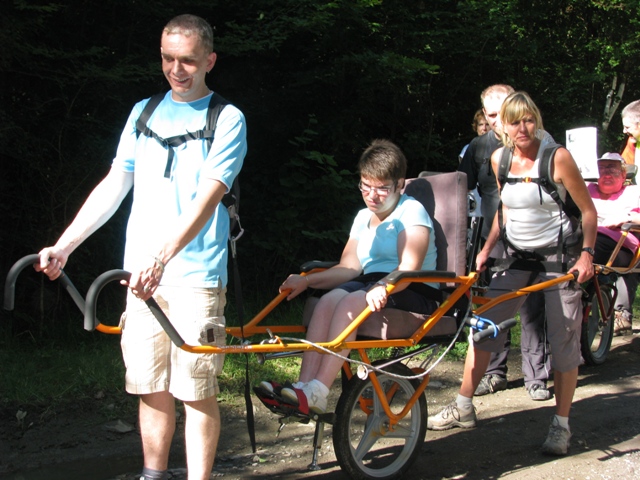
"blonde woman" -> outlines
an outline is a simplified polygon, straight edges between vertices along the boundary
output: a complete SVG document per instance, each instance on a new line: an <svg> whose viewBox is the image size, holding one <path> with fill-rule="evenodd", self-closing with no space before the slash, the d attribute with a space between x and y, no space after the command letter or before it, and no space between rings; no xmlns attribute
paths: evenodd
<svg viewBox="0 0 640 480"><path fill-rule="evenodd" d="M567 239L574 233L571 223L554 199L535 181L521 182L522 178L538 179L538 163L546 146L551 143L543 134L543 125L539 109L526 92L514 92L505 99L500 111L500 116L503 127L503 147L495 151L491 158L492 167L497 179L504 148L510 150L511 158L508 180L500 191L503 207L503 222L498 221L498 212L484 247L477 257L477 271L483 271L492 250L502 238L507 246L507 252L513 262L509 269L493 274L487 296L494 297L509 291L555 278L565 273L548 271L547 262L559 262L578 274L578 283L586 281L593 275L592 261L596 236L597 213L574 159L566 149L559 147L551 161L551 178L562 199L569 193L581 211L583 233L582 240L572 248L562 248L562 258L557 258L558 238ZM556 408L547 437L541 448L544 454L566 455L571 437L568 419L577 380L578 367L581 361L580 340L582 309L580 288L575 282L567 282L543 291L547 320L548 340L551 346ZM428 429L441 430L455 427L470 428L476 426L476 416L472 402L473 394L486 370L492 351L500 350L504 343L503 334L480 345L469 345L462 383L458 397L442 411L428 420ZM514 316L527 297L521 297L501 303L485 313L486 317L497 323Z"/></svg>

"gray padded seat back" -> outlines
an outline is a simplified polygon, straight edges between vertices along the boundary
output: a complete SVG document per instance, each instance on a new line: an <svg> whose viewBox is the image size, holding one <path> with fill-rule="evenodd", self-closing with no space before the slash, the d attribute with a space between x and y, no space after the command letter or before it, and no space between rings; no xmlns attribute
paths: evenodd
<svg viewBox="0 0 640 480"><path fill-rule="evenodd" d="M405 189L405 193L419 200L425 207L434 224L436 248L438 252L437 265L437 270L454 272L458 275L464 275L466 267L466 250L468 209L466 175L461 172L452 172L426 176L408 180Z"/></svg>

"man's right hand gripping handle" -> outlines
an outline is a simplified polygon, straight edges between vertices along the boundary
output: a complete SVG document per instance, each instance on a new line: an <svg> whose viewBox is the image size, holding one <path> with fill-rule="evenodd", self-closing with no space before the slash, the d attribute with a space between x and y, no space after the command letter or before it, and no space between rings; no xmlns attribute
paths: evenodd
<svg viewBox="0 0 640 480"><path fill-rule="evenodd" d="M54 246L50 247L47 247L39 252L40 262L34 265L36 271L42 272L48 276L50 280L54 280L58 278L67 262L68 258L68 254L63 250Z"/></svg>

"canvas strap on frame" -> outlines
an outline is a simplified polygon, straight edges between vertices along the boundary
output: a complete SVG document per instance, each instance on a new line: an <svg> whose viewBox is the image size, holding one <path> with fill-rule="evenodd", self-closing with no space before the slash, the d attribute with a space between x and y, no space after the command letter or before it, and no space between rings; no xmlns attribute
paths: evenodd
<svg viewBox="0 0 640 480"><path fill-rule="evenodd" d="M241 331L242 343L245 344L245 339L243 327L244 323L244 315L242 291L237 256L236 246L235 242L239 237L231 237L230 235L229 239L233 268L234 285L237 315ZM247 414L247 425L253 454L256 453L257 449L255 434L255 422L250 388L249 367L249 355L245 352L245 382L244 395Z"/></svg>

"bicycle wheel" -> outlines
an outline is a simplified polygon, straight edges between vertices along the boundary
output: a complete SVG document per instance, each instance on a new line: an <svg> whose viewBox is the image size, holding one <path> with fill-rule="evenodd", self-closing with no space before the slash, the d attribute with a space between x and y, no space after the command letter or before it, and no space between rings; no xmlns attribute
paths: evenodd
<svg viewBox="0 0 640 480"><path fill-rule="evenodd" d="M336 408L336 419L333 432L333 441L336 457L342 469L353 479L390 479L399 476L409 468L419 453L426 434L427 412L425 395L421 395L408 412L395 426L392 431L389 427L389 420L369 378L362 380L355 375L343 391ZM420 383L416 380L410 380L393 377L384 373L378 373L377 377L388 399L392 412L396 414L402 411ZM387 372L398 375L407 376L413 375L412 371L403 364L395 364L384 368Z"/></svg>
<svg viewBox="0 0 640 480"><path fill-rule="evenodd" d="M585 308L590 308L586 321L582 323L581 344L582 355L586 363L590 365L599 365L604 363L609 352L613 336L614 319L612 314L611 318L607 319L603 319L599 308L597 296L594 294L589 304L585 305ZM611 287L604 285L601 288L603 307L604 312L609 312L612 299Z"/></svg>

